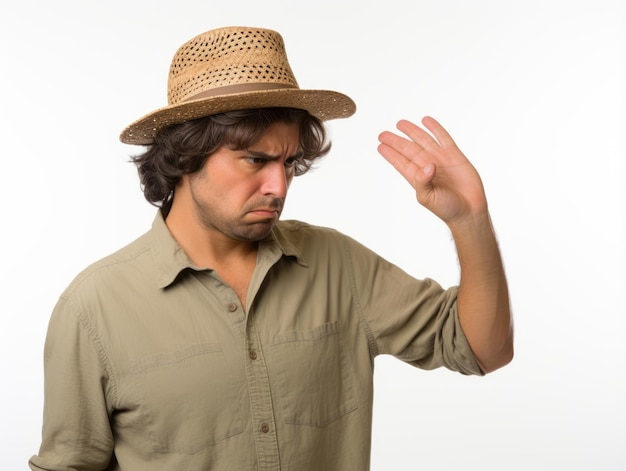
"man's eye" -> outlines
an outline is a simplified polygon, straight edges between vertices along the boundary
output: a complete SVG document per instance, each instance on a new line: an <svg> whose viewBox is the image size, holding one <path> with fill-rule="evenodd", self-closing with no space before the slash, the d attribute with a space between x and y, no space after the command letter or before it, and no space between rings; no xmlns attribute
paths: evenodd
<svg viewBox="0 0 626 471"><path fill-rule="evenodd" d="M266 159L258 157L247 157L246 160L250 163L255 165L259 165L265 163L266 161Z"/></svg>
<svg viewBox="0 0 626 471"><path fill-rule="evenodd" d="M285 160L285 167L291 168L291 167L295 166L298 160L296 157L292 157Z"/></svg>

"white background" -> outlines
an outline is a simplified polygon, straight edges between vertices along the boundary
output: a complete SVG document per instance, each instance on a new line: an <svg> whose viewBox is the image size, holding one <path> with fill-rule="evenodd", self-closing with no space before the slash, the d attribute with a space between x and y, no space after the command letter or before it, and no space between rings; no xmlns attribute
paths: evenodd
<svg viewBox="0 0 626 471"><path fill-rule="evenodd" d="M340 228L418 277L432 276L445 285L455 284L458 276L454 247L444 225L416 203L410 187L376 152L377 134L402 118L417 120L430 113L446 126L483 176L508 274L516 325L516 358L510 366L484 378L469 378L446 371L422 372L389 357L377 360L372 466L374 470L617 470L626 468L625 358L626 226L625 158L626 154L626 5L620 1L599 0L453 1L258 1L25 0L4 5L0 14L0 110L2 203L0 285L0 426L3 470L26 469L27 458L38 450L42 410L42 351L48 317L60 292L83 267L134 239L149 227L155 210L143 200L129 155L140 150L117 142L118 134L129 122L164 104L169 61L178 46L200 32L229 24L275 28L283 34L292 66L302 87L335 89L349 94L359 105L355 117L329 124L335 147L317 170L294 181L284 216Z"/></svg>

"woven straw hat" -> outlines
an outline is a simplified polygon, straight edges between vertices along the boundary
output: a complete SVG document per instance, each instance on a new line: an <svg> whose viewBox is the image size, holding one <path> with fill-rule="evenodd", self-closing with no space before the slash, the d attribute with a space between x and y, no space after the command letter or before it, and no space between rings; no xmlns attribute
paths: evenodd
<svg viewBox="0 0 626 471"><path fill-rule="evenodd" d="M322 120L350 117L357 108L350 98L338 92L321 90L304 90L300 89L288 62L283 40L279 33L267 29L248 27L227 27L209 31L197 36L181 46L175 54L170 67L168 83L168 106L155 110L126 127L120 135L120 141L130 144L150 145L161 127L228 111L270 107L287 107L303 109Z"/></svg>

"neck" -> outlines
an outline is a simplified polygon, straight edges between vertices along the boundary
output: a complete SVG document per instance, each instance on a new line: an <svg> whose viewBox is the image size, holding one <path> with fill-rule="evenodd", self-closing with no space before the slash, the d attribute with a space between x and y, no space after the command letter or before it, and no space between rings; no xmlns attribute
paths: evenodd
<svg viewBox="0 0 626 471"><path fill-rule="evenodd" d="M165 221L168 228L173 236L195 266L203 268L209 268L215 271L226 284L230 286L240 300L243 309L246 310L247 294L250 281L256 265L256 259L258 248L258 242L241 241L229 237L214 229L208 228L198 220L197 215L177 210L173 206Z"/></svg>
<svg viewBox="0 0 626 471"><path fill-rule="evenodd" d="M237 240L203 223L189 205L177 205L175 200L165 222L170 232L192 262L199 267L216 268L221 266L239 264L246 260L255 260L258 248L258 242L254 241Z"/></svg>

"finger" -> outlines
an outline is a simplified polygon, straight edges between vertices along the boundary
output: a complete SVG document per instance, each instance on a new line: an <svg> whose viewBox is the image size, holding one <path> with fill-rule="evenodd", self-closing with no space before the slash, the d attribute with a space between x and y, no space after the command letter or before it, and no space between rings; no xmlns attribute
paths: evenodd
<svg viewBox="0 0 626 471"><path fill-rule="evenodd" d="M432 135L422 128L407 120L400 120L396 127L424 148L432 151L442 147L456 147L456 143L443 126L436 120L429 116L422 118L422 123Z"/></svg>
<svg viewBox="0 0 626 471"><path fill-rule="evenodd" d="M397 124L397 128L402 132L408 136L411 140L424 149L432 152L438 150L441 146L439 142L428 132L410 121L406 120L400 120Z"/></svg>
<svg viewBox="0 0 626 471"><path fill-rule="evenodd" d="M429 116L425 116L422 120L422 124L428 129L442 146L456 147L456 143L451 136L443 126L435 119Z"/></svg>
<svg viewBox="0 0 626 471"><path fill-rule="evenodd" d="M415 188L419 185L428 185L434 176L436 167L433 163L428 162L423 166L408 158L403 154L385 143L381 143L378 147L378 152Z"/></svg>
<svg viewBox="0 0 626 471"><path fill-rule="evenodd" d="M398 149L400 151L404 153L408 154L417 150L418 151L423 150L419 144L412 140L389 131L383 131L379 136L379 141Z"/></svg>
<svg viewBox="0 0 626 471"><path fill-rule="evenodd" d="M385 131L379 135L379 141L383 144L390 147L400 154L406 159L417 164L422 166L426 164L424 157L424 149L417 143L388 131Z"/></svg>
<svg viewBox="0 0 626 471"><path fill-rule="evenodd" d="M394 148L385 143L381 143L378 147L378 152L406 179L411 183L412 176L415 172L416 165L408 159L407 159L405 155Z"/></svg>

